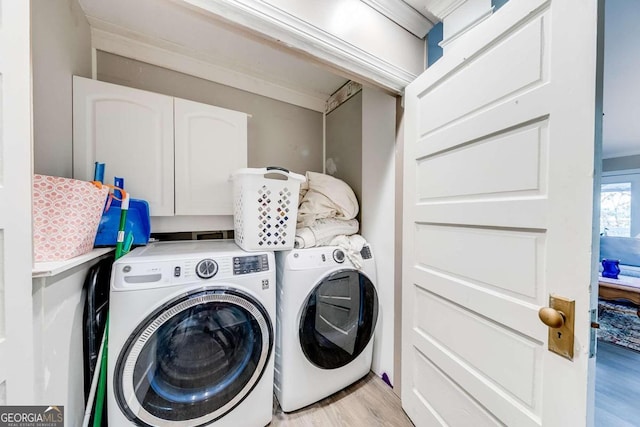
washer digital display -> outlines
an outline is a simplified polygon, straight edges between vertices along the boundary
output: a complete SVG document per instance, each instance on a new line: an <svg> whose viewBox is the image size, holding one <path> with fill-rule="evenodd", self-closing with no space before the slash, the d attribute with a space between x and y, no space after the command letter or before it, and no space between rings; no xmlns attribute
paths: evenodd
<svg viewBox="0 0 640 427"><path fill-rule="evenodd" d="M260 255L249 256L235 257L233 259L233 269L234 275L246 274L260 272L264 271L268 271L269 267L268 262L268 257L265 253Z"/></svg>

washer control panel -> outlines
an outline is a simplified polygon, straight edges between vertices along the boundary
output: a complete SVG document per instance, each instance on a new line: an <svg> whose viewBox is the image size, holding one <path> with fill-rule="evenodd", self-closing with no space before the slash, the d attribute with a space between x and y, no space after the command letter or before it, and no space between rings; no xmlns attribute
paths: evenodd
<svg viewBox="0 0 640 427"><path fill-rule="evenodd" d="M141 289L162 286L166 286L204 282L222 281L240 277L248 279L250 275L261 275L270 274L273 268L273 255L265 253L258 253L254 255L236 255L203 257L141 262L128 262L124 259L118 262L114 271L115 277L114 281L118 289Z"/></svg>
<svg viewBox="0 0 640 427"><path fill-rule="evenodd" d="M269 267L268 256L265 254L258 255L248 256L233 257L233 274L237 275L255 273L259 272L268 271Z"/></svg>

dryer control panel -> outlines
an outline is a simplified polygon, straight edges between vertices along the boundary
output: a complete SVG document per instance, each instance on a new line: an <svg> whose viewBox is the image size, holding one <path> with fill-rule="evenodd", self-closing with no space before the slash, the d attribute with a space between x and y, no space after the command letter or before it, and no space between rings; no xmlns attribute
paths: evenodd
<svg viewBox="0 0 640 427"><path fill-rule="evenodd" d="M282 252L277 255L278 259L283 260L286 265L286 269L295 271L302 270L307 270L319 268L334 267L353 268L354 265L347 253L342 247L334 246L322 246L318 247L299 249L294 249L290 251ZM360 252L364 263L373 264L373 254L368 244Z"/></svg>

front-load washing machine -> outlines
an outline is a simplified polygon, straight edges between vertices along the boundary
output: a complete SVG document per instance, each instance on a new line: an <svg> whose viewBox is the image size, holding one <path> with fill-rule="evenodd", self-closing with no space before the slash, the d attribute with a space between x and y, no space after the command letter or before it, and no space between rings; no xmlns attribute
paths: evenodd
<svg viewBox="0 0 640 427"><path fill-rule="evenodd" d="M264 426L272 419L273 389L273 325L276 305L274 255L268 252L245 253L231 241L157 242L135 250L115 262L111 281L108 359L108 417L110 426L195 426L212 425L217 427Z"/></svg>
<svg viewBox="0 0 640 427"><path fill-rule="evenodd" d="M378 299L375 286L376 276L374 259L368 245L362 249L363 265L360 270L355 267L341 248L334 246L298 249L276 253L277 277L277 298L276 357L274 390L283 412L293 411L318 401L342 389L366 375L370 370L372 361L373 337L378 315Z"/></svg>

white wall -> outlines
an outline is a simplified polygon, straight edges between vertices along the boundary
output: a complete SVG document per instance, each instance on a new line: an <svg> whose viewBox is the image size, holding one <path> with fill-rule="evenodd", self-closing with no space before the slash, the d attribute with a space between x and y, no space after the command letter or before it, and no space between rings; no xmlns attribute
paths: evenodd
<svg viewBox="0 0 640 427"><path fill-rule="evenodd" d="M640 3L636 0L611 0L605 2L605 30L603 100L603 158L607 159L611 158L635 155L640 155L640 123L637 119L640 115L640 86L637 81L640 69L640 33L637 28L640 17Z"/></svg>
<svg viewBox="0 0 640 427"><path fill-rule="evenodd" d="M373 362L372 370L379 375L386 373L394 385L394 333L395 315L394 311L395 277L394 267L395 263L395 180L396 98L380 91L364 87L362 94L362 174L361 233L371 245L376 259L377 277L377 287L380 305L380 317L375 336Z"/></svg>
<svg viewBox="0 0 640 427"><path fill-rule="evenodd" d="M386 373L395 387L395 363L400 354L395 355L394 331L397 325L395 316L396 278L395 274L396 252L395 232L396 192L396 98L379 90L364 87L362 91L346 101L326 116L326 152L327 162L332 168L327 167L327 173L344 181L354 189L360 203L360 234L370 243L376 262L376 284L379 298L380 314L375 332L372 370L379 375Z"/></svg>
<svg viewBox="0 0 640 427"><path fill-rule="evenodd" d="M89 26L83 13L76 0L36 0L32 2L32 46L33 92L34 160L34 173L67 177L72 177L72 75L91 77L91 38Z"/></svg>
<svg viewBox="0 0 640 427"><path fill-rule="evenodd" d="M308 171L322 172L323 153L322 148L322 114L311 110L171 70L98 50L97 59L97 74L98 80L191 100L247 113L253 115L248 121L248 167L281 166L302 174Z"/></svg>
<svg viewBox="0 0 640 427"><path fill-rule="evenodd" d="M346 101L329 113L326 117L325 153L327 169L326 173L344 181L352 188L359 202L362 200L362 91Z"/></svg>

